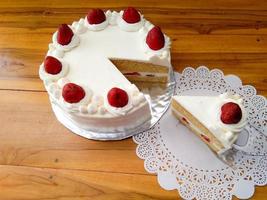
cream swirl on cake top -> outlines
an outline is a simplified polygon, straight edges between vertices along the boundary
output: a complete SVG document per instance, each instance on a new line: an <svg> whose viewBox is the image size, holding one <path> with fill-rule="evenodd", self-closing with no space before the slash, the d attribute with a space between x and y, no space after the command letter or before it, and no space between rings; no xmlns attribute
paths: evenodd
<svg viewBox="0 0 267 200"><path fill-rule="evenodd" d="M219 96L219 100L215 106L214 108L216 113L217 113L215 120L218 127L224 129L225 131L236 132L240 132L247 124L247 115L245 110L242 104L243 100L238 94L232 95L229 93L224 93ZM236 123L226 124L222 122L221 117L222 112L221 109L224 104L229 103L227 102L232 102L238 105L240 108L242 112L242 116L240 120Z"/></svg>
<svg viewBox="0 0 267 200"><path fill-rule="evenodd" d="M80 40L77 34L75 34L71 28L71 27L66 24L62 24L57 31L53 34L52 39L54 46L58 49L64 51L68 51L79 45Z"/></svg>
<svg viewBox="0 0 267 200"><path fill-rule="evenodd" d="M100 31L104 29L108 26L109 22L108 22L106 14L100 9L92 9L92 11L91 9L86 17L85 16L84 24L89 30L94 31Z"/></svg>
<svg viewBox="0 0 267 200"><path fill-rule="evenodd" d="M211 118L209 122L207 122L207 126L222 142L225 146L230 148L232 144L237 138L239 134L244 128L247 124L247 115L245 110L242 104L242 98L238 95L232 95L229 93L225 93L220 95L219 96L216 100L216 101L208 112L210 117ZM223 122L221 118L222 114L222 106L228 103L230 103L229 102L237 104L240 108L242 112L242 116L240 120L236 123L227 124ZM214 117L211 116L214 115Z"/></svg>
<svg viewBox="0 0 267 200"><path fill-rule="evenodd" d="M145 22L143 16L134 8L130 7L124 10L119 13L117 19L117 23L120 28L125 31L132 32L137 31L143 26L144 22Z"/></svg>
<svg viewBox="0 0 267 200"><path fill-rule="evenodd" d="M44 82L46 83L53 82L51 81L56 81L61 78L65 76L68 73L69 67L67 63L61 59L51 56L47 56L44 62L40 65L39 72L40 78L44 81L50 80L48 82ZM56 67L58 68L56 72L49 71L49 69L51 69L55 70L55 66ZM48 86L47 84L44 85Z"/></svg>
<svg viewBox="0 0 267 200"><path fill-rule="evenodd" d="M111 113L115 114L116 115L124 115L132 109L143 101L145 100L143 93L139 92L139 90L133 84L123 88L117 88L119 87L112 88L108 91L105 99L104 100L104 105L107 110Z"/></svg>

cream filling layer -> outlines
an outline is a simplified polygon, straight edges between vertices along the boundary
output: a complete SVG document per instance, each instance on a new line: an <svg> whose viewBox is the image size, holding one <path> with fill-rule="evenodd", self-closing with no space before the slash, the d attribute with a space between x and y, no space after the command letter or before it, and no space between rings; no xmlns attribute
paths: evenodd
<svg viewBox="0 0 267 200"><path fill-rule="evenodd" d="M167 77L168 75L168 73L162 73L146 72L137 72L125 71L121 71L123 75L128 76L134 76L149 77Z"/></svg>

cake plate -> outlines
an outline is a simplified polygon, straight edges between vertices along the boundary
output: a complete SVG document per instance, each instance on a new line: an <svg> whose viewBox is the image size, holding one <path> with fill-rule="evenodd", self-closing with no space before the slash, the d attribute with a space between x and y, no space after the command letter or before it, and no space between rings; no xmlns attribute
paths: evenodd
<svg viewBox="0 0 267 200"><path fill-rule="evenodd" d="M51 99L52 108L58 120L66 127L74 133L81 136L89 139L98 140L119 140L127 138L139 133L147 130L153 127L160 119L167 110L170 104L171 98L174 93L175 87L175 80L173 71L171 68L169 75L168 83L163 85L158 83L150 84L142 84L138 87L144 94L149 103L150 107L151 115L151 119L147 121L140 126L133 129L129 129L124 131L118 132L120 131L112 132L101 132L101 130L98 132L86 129L83 129L76 125L74 121L62 114L61 108L56 102Z"/></svg>

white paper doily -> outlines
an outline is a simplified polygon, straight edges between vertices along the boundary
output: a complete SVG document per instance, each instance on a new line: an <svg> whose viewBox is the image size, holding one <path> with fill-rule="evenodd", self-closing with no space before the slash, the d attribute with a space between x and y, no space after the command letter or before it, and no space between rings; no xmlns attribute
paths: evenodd
<svg viewBox="0 0 267 200"><path fill-rule="evenodd" d="M241 199L250 198L254 193L254 189L255 185L262 186L267 184L267 100L262 96L256 95L256 89L248 84L243 86L241 81L237 76L231 75L224 75L220 70L216 69L210 71L207 67L202 66L196 69L188 67L180 74L176 72L176 94L205 95L212 95L226 92L239 93L244 99L244 105L248 113L249 124L246 129L237 142L242 150L238 150L234 158L234 163L235 169L231 168L225 164L214 155L205 144L200 141L197 137L172 116L169 110L158 123L151 129L133 137L133 139L138 145L136 150L137 156L144 160L145 169L150 173L157 174L159 183L164 189L169 190L177 189L181 197L185 199L212 200L225 200L232 199L232 194Z"/></svg>

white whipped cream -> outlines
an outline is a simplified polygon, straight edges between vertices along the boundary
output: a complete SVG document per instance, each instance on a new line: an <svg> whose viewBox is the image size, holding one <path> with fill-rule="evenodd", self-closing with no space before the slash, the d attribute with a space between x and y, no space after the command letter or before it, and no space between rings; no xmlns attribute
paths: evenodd
<svg viewBox="0 0 267 200"><path fill-rule="evenodd" d="M80 34L82 34L86 32L87 30L87 29L84 24L85 19L83 18L82 18L78 21L79 22L75 21L71 24L73 25L71 26L75 33Z"/></svg>
<svg viewBox="0 0 267 200"><path fill-rule="evenodd" d="M61 78L65 76L66 76L67 72L68 74L69 68L68 64L64 61L58 58L57 58L61 63L62 64L62 68L60 72L57 74L50 74L45 71L44 67L44 63L41 64L39 70L39 74L40 78L44 81L45 85L49 84L51 82L56 81Z"/></svg>
<svg viewBox="0 0 267 200"><path fill-rule="evenodd" d="M144 20L143 15L140 14L142 13L139 13L140 17L140 21L136 23L128 23L124 20L122 16L123 16L124 11L121 11L118 16L117 19L117 23L120 28L125 31L130 32L134 32L139 30L144 24Z"/></svg>
<svg viewBox="0 0 267 200"><path fill-rule="evenodd" d="M81 105L80 107L79 105L79 111L83 114L87 114L88 110L87 112L87 107L85 105Z"/></svg>
<svg viewBox="0 0 267 200"><path fill-rule="evenodd" d="M87 107L87 110L89 114L93 114L97 112L98 108L98 105L94 103L90 103Z"/></svg>
<svg viewBox="0 0 267 200"><path fill-rule="evenodd" d="M66 85L68 83L70 83L69 79L68 79L64 77L62 78L60 78L57 82L58 86L61 88L65 87L63 86Z"/></svg>
<svg viewBox="0 0 267 200"><path fill-rule="evenodd" d="M111 12L109 9L107 12L106 10L106 14L105 12L108 21L110 25L117 25L117 21L118 13L115 11Z"/></svg>
<svg viewBox="0 0 267 200"><path fill-rule="evenodd" d="M143 93L139 91L139 89L133 84L132 84L127 87L126 88L126 89L130 95L132 99L132 102L133 106L136 106L140 104L145 101L145 97Z"/></svg>
<svg viewBox="0 0 267 200"><path fill-rule="evenodd" d="M149 60L151 60L156 56L160 58L161 59L166 59L169 55L169 51L171 43L170 38L164 34L164 37L165 41L164 45L161 49L157 50L153 50L147 45L146 40L147 35L149 31L150 30L154 27L150 22L146 22L144 26L139 30L140 37L141 37L143 42L142 43L142 47L145 53L152 59Z"/></svg>
<svg viewBox="0 0 267 200"><path fill-rule="evenodd" d="M61 58L63 58L64 54L64 51L56 48L53 43L50 43L49 45L49 49L47 53L47 56L51 56Z"/></svg>
<svg viewBox="0 0 267 200"><path fill-rule="evenodd" d="M61 96L59 100L59 103L63 105L65 106L63 107L66 107L68 111L78 110L82 107L81 106L87 105L91 100L93 94L92 90L85 86L81 86L84 90L85 91L85 95L84 98L79 101L80 102L74 103L69 103L65 101L62 95ZM64 88L61 88L61 95L62 93L62 89Z"/></svg>
<svg viewBox="0 0 267 200"><path fill-rule="evenodd" d="M98 111L100 115L104 115L107 111L104 106L100 106L98 109Z"/></svg>
<svg viewBox="0 0 267 200"><path fill-rule="evenodd" d="M132 109L134 108L134 106L138 105L145 101L145 98L143 94L138 89L134 84L132 84L122 88L127 94L128 96L128 104L123 107L119 108L111 106L108 101L107 96L104 98L104 106L108 112L109 112L116 115L124 115ZM108 93L107 91L106 95Z"/></svg>
<svg viewBox="0 0 267 200"><path fill-rule="evenodd" d="M104 106L108 112L109 112L115 115L124 115L132 109L133 109L133 106L132 99L127 91L126 92L128 96L128 101L127 105L126 105L123 107L114 107L109 104L108 99L106 94L106 97L104 99Z"/></svg>
<svg viewBox="0 0 267 200"><path fill-rule="evenodd" d="M103 105L104 99L102 96L98 95L93 95L92 99L92 103L94 103L98 106L99 106Z"/></svg>
<svg viewBox="0 0 267 200"><path fill-rule="evenodd" d="M47 86L46 85L47 90L50 95L51 96L56 99L59 99L61 95L60 92L61 91L59 87L56 83L53 82L51 83Z"/></svg>
<svg viewBox="0 0 267 200"><path fill-rule="evenodd" d="M58 31L57 31L53 34L52 38L53 44L54 45L56 49L63 51L69 51L75 47L79 45L80 41L79 36L74 32L73 36L70 43L66 45L62 45L57 42L57 37ZM71 26L70 28L72 28Z"/></svg>
<svg viewBox="0 0 267 200"><path fill-rule="evenodd" d="M88 28L89 30L94 31L100 31L105 29L108 25L109 24L108 19L106 14L105 13L106 17L106 20L99 24L89 24L88 19L87 21L87 16L85 16L84 21L84 26Z"/></svg>
<svg viewBox="0 0 267 200"><path fill-rule="evenodd" d="M136 106L145 101L145 97L143 93L139 93L138 95L132 97L132 102L133 106Z"/></svg>
<svg viewBox="0 0 267 200"><path fill-rule="evenodd" d="M246 126L247 122L247 115L244 108L242 104L242 98L238 95L232 95L229 93L224 93L219 96L219 100L220 99L216 105L214 106L214 110L216 111L217 115L215 119L217 123L216 123L218 127L215 127L211 126L211 128L220 128L225 130L229 132L237 132L241 132L244 127ZM221 114L221 108L223 105L224 104L228 102L232 102L238 104L242 111L242 117L241 119L238 123L234 124L224 124L221 120L220 118ZM227 134L230 135L229 133Z"/></svg>

